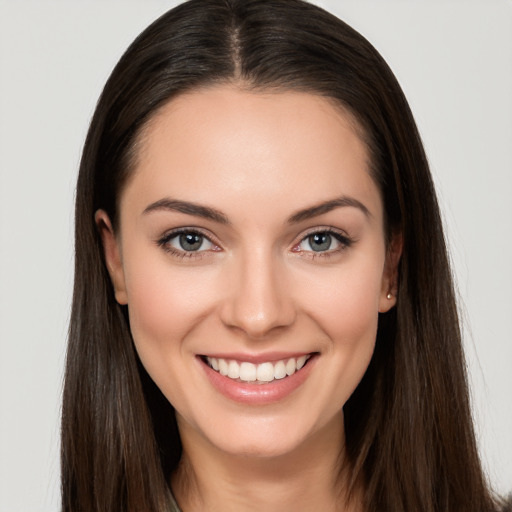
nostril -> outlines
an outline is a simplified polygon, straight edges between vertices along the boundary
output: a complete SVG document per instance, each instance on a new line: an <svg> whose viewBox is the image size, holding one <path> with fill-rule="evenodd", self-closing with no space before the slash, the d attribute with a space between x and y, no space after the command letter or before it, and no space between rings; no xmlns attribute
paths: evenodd
<svg viewBox="0 0 512 512"><path fill-rule="evenodd" d="M292 324L296 316L289 287L286 282L286 271L281 267L281 263L274 258L274 251L263 249L263 242L252 246L238 254L237 258L229 268L229 273L225 275L225 287L220 310L222 322L228 327L242 330L246 336L255 339L261 339L266 337L277 328L283 328Z"/></svg>
<svg viewBox="0 0 512 512"><path fill-rule="evenodd" d="M230 304L226 304L221 312L221 319L224 325L234 330L238 330L242 332L248 337L252 339L263 339L271 335L292 325L295 321L296 313L291 304L287 304L286 298L279 302L274 300L257 304L249 303L248 299L241 297L232 299Z"/></svg>

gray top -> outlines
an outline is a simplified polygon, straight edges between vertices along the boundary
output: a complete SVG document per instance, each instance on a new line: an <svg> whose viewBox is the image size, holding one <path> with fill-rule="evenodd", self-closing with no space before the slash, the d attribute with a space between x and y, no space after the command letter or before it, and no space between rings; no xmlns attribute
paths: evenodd
<svg viewBox="0 0 512 512"><path fill-rule="evenodd" d="M170 496L170 498L171 504L169 512L181 512L181 511L175 500L174 496L173 495L171 491Z"/></svg>

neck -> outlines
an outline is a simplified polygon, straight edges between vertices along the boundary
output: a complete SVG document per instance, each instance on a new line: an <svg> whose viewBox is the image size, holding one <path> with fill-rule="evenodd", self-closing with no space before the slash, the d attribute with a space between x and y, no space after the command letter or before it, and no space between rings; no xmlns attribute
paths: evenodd
<svg viewBox="0 0 512 512"><path fill-rule="evenodd" d="M358 498L348 502L346 489L348 480L344 455L344 440L343 419L341 414L337 419L317 432L292 452L272 457L256 457L227 453L216 448L194 430L186 427L180 428L183 446L183 456L179 467L172 477L172 488L183 512L238 512L242 510L249 512L305 512L313 510L321 510L325 512L351 512L360 510Z"/></svg>

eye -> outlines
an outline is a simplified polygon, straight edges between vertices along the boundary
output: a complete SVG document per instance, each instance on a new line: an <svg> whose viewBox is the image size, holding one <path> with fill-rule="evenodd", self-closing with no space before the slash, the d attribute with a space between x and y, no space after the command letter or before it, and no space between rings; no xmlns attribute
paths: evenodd
<svg viewBox="0 0 512 512"><path fill-rule="evenodd" d="M330 250L337 247L338 241L332 237L330 233L324 232L311 234L301 242L300 246L304 250L303 245L306 245L310 248L308 249L317 252L321 252Z"/></svg>
<svg viewBox="0 0 512 512"><path fill-rule="evenodd" d="M213 246L212 242L208 240L205 236L194 232L186 232L184 233L178 234L173 237L168 241L169 245L179 250L188 251L197 251L208 250L212 248Z"/></svg>
<svg viewBox="0 0 512 512"><path fill-rule="evenodd" d="M221 249L211 241L207 236L200 232L192 229L184 229L172 232L164 235L161 239L157 241L157 244L173 254L181 256L193 256L208 251L218 251Z"/></svg>
<svg viewBox="0 0 512 512"><path fill-rule="evenodd" d="M349 238L337 232L329 230L323 230L311 233L302 239L293 249L294 252L305 252L322 253L332 253L340 251L350 246L352 242Z"/></svg>

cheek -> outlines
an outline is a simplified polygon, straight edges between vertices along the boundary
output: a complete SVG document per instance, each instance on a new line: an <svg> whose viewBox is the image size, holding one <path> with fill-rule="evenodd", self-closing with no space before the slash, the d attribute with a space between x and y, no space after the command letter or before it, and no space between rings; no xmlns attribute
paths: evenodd
<svg viewBox="0 0 512 512"><path fill-rule="evenodd" d="M185 412L193 408L193 397L200 396L200 392L190 380L191 363L195 360L191 357L190 346L186 342L191 333L195 332L211 308L213 293L208 293L209 287L205 282L211 281L211 276L192 277L190 273L176 270L167 264L164 258L140 259L145 265L131 265L127 261L125 266L127 281L128 304L130 327L136 350L143 366L159 388L173 406Z"/></svg>
<svg viewBox="0 0 512 512"><path fill-rule="evenodd" d="M125 262L126 283L131 331L139 354L142 360L146 353L164 359L180 350L180 343L195 327L211 306L214 296L208 284L212 276L202 275L198 276L198 268L193 275L189 272L178 271L166 262L166 255L149 258L137 258L132 261ZM143 265L136 263L143 261Z"/></svg>
<svg viewBox="0 0 512 512"><path fill-rule="evenodd" d="M308 291L303 301L304 307L309 313L326 332L332 340L348 344L368 339L373 342L375 337L381 293L382 273L383 262L374 260L366 265L362 264L341 266L330 273L328 277L307 280L304 289Z"/></svg>
<svg viewBox="0 0 512 512"><path fill-rule="evenodd" d="M373 355L375 345L378 323L378 307L380 292L380 273L368 269L367 273L359 274L351 273L347 275L340 275L338 279L330 283L322 299L311 305L310 314L328 337L329 342L326 346L325 352L329 359L332 380L330 389L333 407L343 407L356 388L366 371Z"/></svg>

